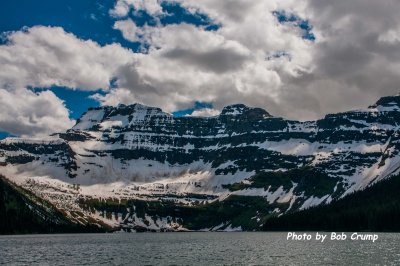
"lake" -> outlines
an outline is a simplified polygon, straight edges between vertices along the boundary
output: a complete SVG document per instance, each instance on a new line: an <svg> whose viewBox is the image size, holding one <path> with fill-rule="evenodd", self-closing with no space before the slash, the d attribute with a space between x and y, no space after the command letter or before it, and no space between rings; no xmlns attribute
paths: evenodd
<svg viewBox="0 0 400 266"><path fill-rule="evenodd" d="M287 233L233 232L206 232L202 233L138 233L90 234L40 235L0 236L0 264L13 265L400 265L400 234L378 233L379 239L374 242L370 241L353 241L349 239L351 233L346 233L349 237L344 241L329 240L329 232L327 239L322 243L315 240L305 241L286 240Z"/></svg>

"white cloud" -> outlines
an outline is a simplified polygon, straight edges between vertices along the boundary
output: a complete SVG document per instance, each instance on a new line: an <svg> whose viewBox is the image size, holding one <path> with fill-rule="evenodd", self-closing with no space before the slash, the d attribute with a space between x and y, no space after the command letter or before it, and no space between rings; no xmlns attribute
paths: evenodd
<svg viewBox="0 0 400 266"><path fill-rule="evenodd" d="M72 127L74 125L74 121L68 118L68 110L60 99L55 96L53 92L49 91L44 91L40 93L36 94L29 90L23 89L17 89L11 92L0 88L0 130L8 132L15 135L28 136L41 136L56 132L61 132Z"/></svg>
<svg viewBox="0 0 400 266"><path fill-rule="evenodd" d="M0 88L33 86L36 87L49 87L53 85L90 90L96 90L100 88L107 89L116 71L122 66L133 60L133 54L128 50L116 44L109 45L102 47L92 41L84 41L58 27L49 27L37 26L25 30L10 33L7 37L8 43L0 46L0 63L1 67L0 76Z"/></svg>
<svg viewBox="0 0 400 266"><path fill-rule="evenodd" d="M111 90L108 94L105 95L99 94L92 95L91 98L100 101L103 105L116 106L119 104L124 104L128 105L133 103L138 102L138 101L132 91L132 90L121 88L117 88L119 89L115 89Z"/></svg>
<svg viewBox="0 0 400 266"><path fill-rule="evenodd" d="M158 32L155 27L150 27L146 25L142 27L138 27L132 19L128 18L128 19L116 21L113 27L114 29L119 30L120 30L123 35L124 38L132 42L144 42L147 44L149 42L155 43L151 40L155 38L154 34L158 34Z"/></svg>
<svg viewBox="0 0 400 266"><path fill-rule="evenodd" d="M399 43L400 41L400 27L396 29L390 29L384 32L379 35L378 40L380 42L391 44Z"/></svg>
<svg viewBox="0 0 400 266"><path fill-rule="evenodd" d="M220 111L215 109L209 108L204 108L202 109L196 110L190 115L188 116L192 116L207 117L216 116L220 114Z"/></svg>
<svg viewBox="0 0 400 266"><path fill-rule="evenodd" d="M141 10L145 10L146 11L151 15L159 14L163 13L160 4L160 2L156 0L118 0L116 4L112 10L110 10L110 14L115 17L124 17L128 15L129 11L133 8L137 11Z"/></svg>
<svg viewBox="0 0 400 266"><path fill-rule="evenodd" d="M125 19L127 20L120 20L115 23L113 28L117 30L120 30L123 35L124 38L130 41L135 42L139 42L141 39L142 34L143 36L143 31L141 28L137 27L135 23L130 19Z"/></svg>

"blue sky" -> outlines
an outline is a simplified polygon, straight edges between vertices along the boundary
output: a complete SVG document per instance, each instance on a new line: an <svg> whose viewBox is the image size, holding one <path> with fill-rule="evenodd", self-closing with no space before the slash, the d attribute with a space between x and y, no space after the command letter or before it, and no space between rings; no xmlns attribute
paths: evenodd
<svg viewBox="0 0 400 266"><path fill-rule="evenodd" d="M300 17L294 14L288 13L283 10L279 10L281 11L274 11L273 13L276 17L279 22L283 24L288 23L292 23L298 27L303 31L302 37L308 40L315 41L315 36L312 32L312 27L309 22L308 20L300 18Z"/></svg>

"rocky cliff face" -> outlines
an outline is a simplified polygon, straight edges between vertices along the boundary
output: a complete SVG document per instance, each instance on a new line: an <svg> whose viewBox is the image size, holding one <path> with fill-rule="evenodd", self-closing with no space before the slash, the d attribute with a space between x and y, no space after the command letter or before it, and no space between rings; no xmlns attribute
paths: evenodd
<svg viewBox="0 0 400 266"><path fill-rule="evenodd" d="M329 115L318 121L299 122L271 116L267 111L238 104L225 107L218 117L175 117L159 109L138 104L114 107L109 106L90 109L79 119L74 127L66 132L57 134L44 140L10 138L0 142L0 170L10 179L70 213L70 218L81 222L96 219L127 228L144 228L173 230L191 228L183 220L184 212L170 214L160 210L159 202L167 202L175 207L189 206L194 207L222 204L226 201L241 202L257 197L262 203L248 219L256 217L262 210L264 218L257 217L252 223L254 227L261 225L268 215L277 215L332 201L354 191L359 190L388 176L398 173L400 169L400 124L400 96L381 98L376 104L366 109ZM206 229L230 229L244 225L240 222L232 223L232 218L227 217L209 224L203 224ZM143 208L139 217L137 211L139 201L155 204L153 209ZM106 209L98 199L102 199L115 207ZM83 213L78 220L75 212ZM199 230L202 225L191 227Z"/></svg>

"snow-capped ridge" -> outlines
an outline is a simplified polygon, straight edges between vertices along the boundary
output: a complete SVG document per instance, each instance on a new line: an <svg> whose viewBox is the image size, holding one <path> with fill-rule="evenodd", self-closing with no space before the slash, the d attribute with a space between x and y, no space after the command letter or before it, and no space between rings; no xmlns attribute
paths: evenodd
<svg viewBox="0 0 400 266"><path fill-rule="evenodd" d="M55 145L64 143L64 140L55 136L48 136L50 137L38 138L26 138L10 137L0 140L0 143L6 145L19 144L23 143L24 144L32 144L43 145L41 144Z"/></svg>
<svg viewBox="0 0 400 266"><path fill-rule="evenodd" d="M148 121L153 118L171 119L172 115L168 113L164 112L158 107L152 107L144 105L137 103L129 105L120 104L116 107L112 106L104 106L93 108L89 108L87 112L83 114L81 118L78 119L76 125L72 128L75 130L88 130L94 127L102 126L104 128L108 128L112 126L116 126L125 127L133 123L139 123Z"/></svg>

